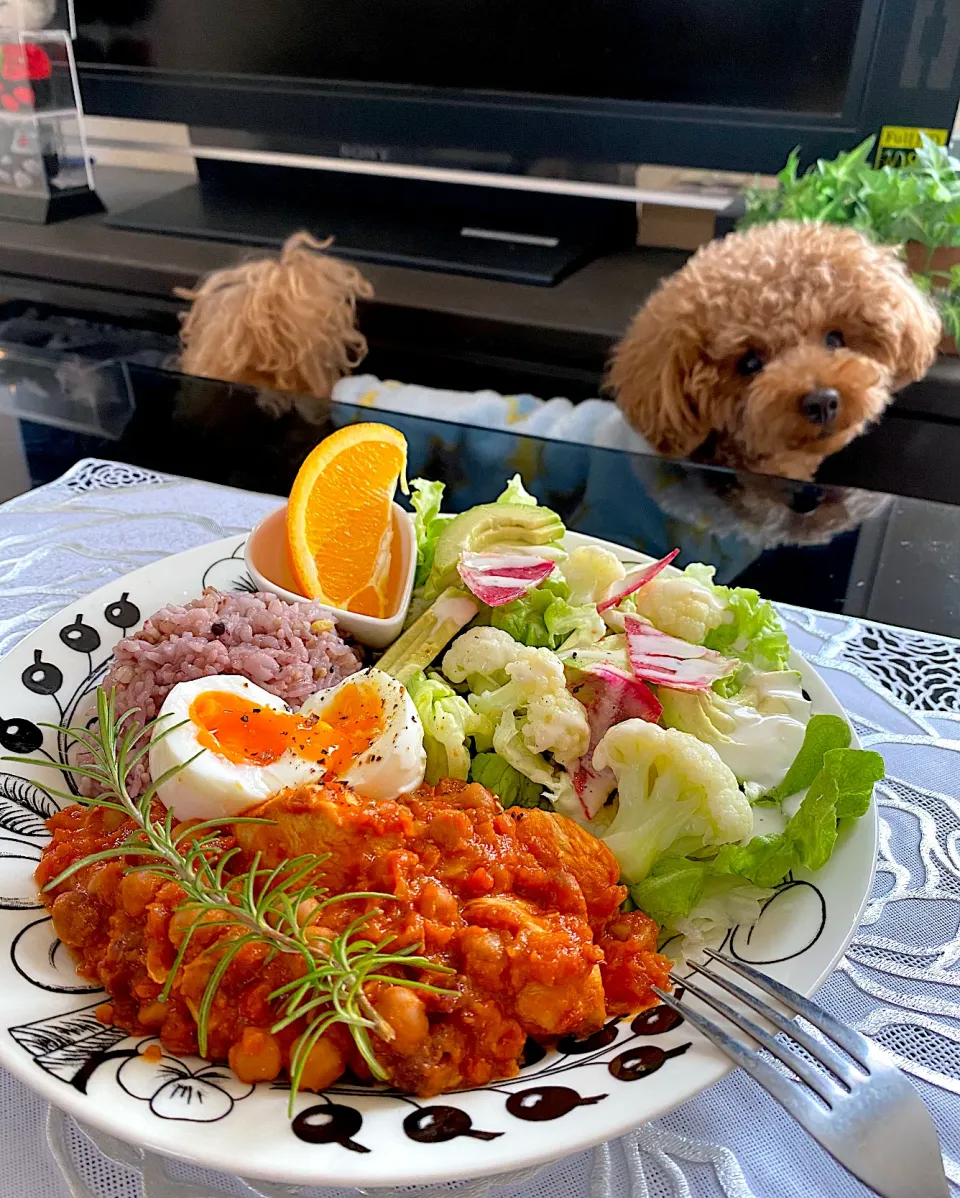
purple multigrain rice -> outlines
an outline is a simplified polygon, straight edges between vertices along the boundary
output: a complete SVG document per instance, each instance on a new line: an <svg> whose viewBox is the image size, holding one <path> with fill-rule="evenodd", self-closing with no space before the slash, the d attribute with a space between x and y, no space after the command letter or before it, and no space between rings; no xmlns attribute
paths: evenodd
<svg viewBox="0 0 960 1198"><path fill-rule="evenodd" d="M108 691L114 687L117 715L136 707L138 723L156 718L170 690L179 682L200 677L227 674L241 674L297 708L313 693L331 687L360 668L359 656L339 636L325 607L317 601L289 604L268 593L223 593L208 587L201 597L183 606L168 605L147 619L141 629L116 644L114 661L101 684ZM132 796L139 794L149 776L145 758L131 773L128 786Z"/></svg>

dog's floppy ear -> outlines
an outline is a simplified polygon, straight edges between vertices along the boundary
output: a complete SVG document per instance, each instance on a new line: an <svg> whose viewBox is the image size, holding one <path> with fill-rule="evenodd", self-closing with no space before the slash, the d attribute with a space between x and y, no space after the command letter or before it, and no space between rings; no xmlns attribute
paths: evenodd
<svg viewBox="0 0 960 1198"><path fill-rule="evenodd" d="M889 366L894 376L891 389L896 390L923 377L936 359L937 351L943 332L940 316L933 302L917 288L910 277L909 270L894 247L880 247L885 259L885 269L875 272L873 279L862 290L883 318L881 332L889 353Z"/></svg>
<svg viewBox="0 0 960 1198"><path fill-rule="evenodd" d="M623 339L615 349L606 381L627 419L659 452L674 456L687 456L705 440L713 426L697 394L697 375L701 360L699 337L678 323L664 321L653 304L647 304L636 316Z"/></svg>
<svg viewBox="0 0 960 1198"><path fill-rule="evenodd" d="M899 341L893 388L897 389L924 376L936 360L938 346L943 335L941 319L933 303L910 282L908 286L912 294L905 304L905 318Z"/></svg>

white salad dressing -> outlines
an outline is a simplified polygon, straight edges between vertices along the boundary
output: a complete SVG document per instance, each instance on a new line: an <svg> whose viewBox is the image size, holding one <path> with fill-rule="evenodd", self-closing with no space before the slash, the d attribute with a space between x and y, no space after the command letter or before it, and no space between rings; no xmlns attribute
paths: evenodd
<svg viewBox="0 0 960 1198"><path fill-rule="evenodd" d="M439 599L433 606L433 612L436 624L441 625L449 622L462 627L472 619L478 610L476 602L470 598L453 596Z"/></svg>
<svg viewBox="0 0 960 1198"><path fill-rule="evenodd" d="M733 730L725 729L728 739L714 745L722 759L728 764L741 782L758 784L765 791L774 787L782 781L802 746L811 708L811 702L803 697L800 676L791 670L770 672L754 672L747 681L743 693L749 704L733 702L726 710L737 720Z"/></svg>
<svg viewBox="0 0 960 1198"><path fill-rule="evenodd" d="M765 790L771 789L781 781L798 753L804 738L805 724L787 715L765 715L748 706L738 706L736 713L737 725L726 739L716 742L713 746L721 758L741 781L755 782Z"/></svg>

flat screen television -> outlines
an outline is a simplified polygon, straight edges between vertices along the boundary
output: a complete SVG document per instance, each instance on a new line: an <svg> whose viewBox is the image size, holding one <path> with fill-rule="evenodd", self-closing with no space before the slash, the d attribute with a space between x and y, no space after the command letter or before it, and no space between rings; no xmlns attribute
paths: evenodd
<svg viewBox="0 0 960 1198"><path fill-rule="evenodd" d="M960 4L955 0L324 0L76 0L77 50L84 102L89 113L177 121L249 140L240 144L386 163L444 162L501 173L550 173L567 164L655 163L772 172L798 144L805 160L833 154L884 128L949 130L960 98Z"/></svg>

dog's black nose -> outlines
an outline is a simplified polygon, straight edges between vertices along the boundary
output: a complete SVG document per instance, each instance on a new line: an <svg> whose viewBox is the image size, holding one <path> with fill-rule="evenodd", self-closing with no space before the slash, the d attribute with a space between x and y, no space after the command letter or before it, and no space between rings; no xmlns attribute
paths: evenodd
<svg viewBox="0 0 960 1198"><path fill-rule="evenodd" d="M812 484L798 486L792 493L788 505L792 511L800 515L810 514L818 508L824 496L823 488Z"/></svg>
<svg viewBox="0 0 960 1198"><path fill-rule="evenodd" d="M836 418L840 405L840 395L834 388L817 388L801 396L800 407L803 414L812 424L823 426L830 423Z"/></svg>

